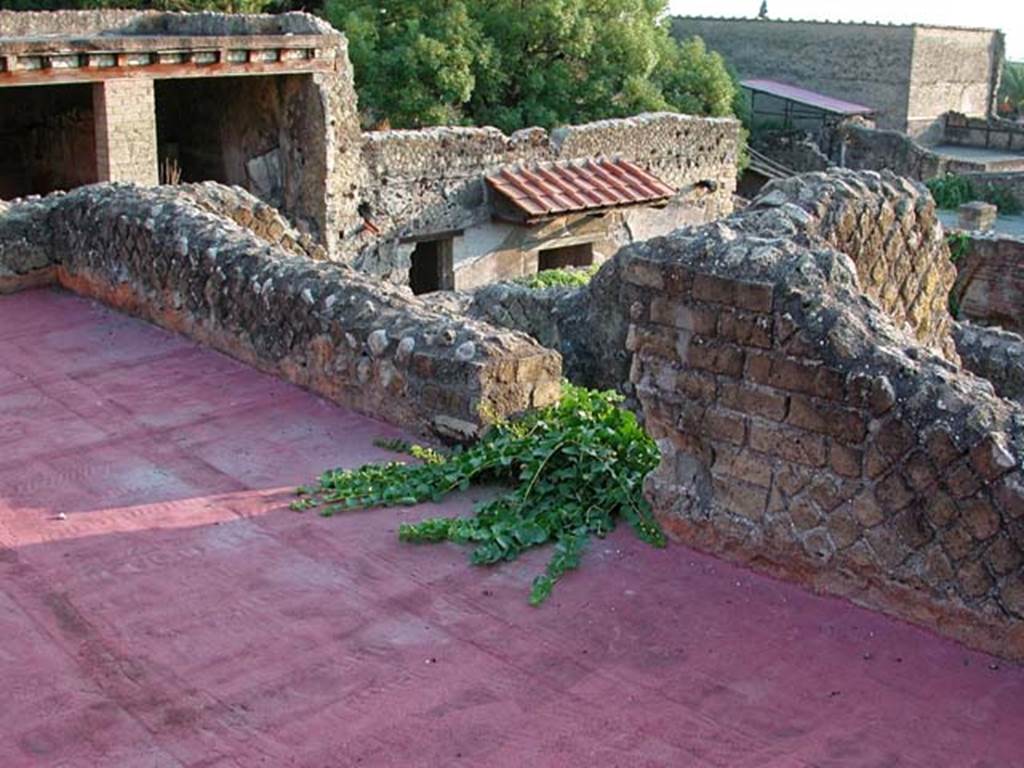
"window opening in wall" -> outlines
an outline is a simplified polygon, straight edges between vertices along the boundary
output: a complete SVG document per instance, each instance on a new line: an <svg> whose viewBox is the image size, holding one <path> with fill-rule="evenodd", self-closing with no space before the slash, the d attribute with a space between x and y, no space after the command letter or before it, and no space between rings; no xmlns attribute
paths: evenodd
<svg viewBox="0 0 1024 768"><path fill-rule="evenodd" d="M417 243L411 256L411 266L409 272L409 283L415 295L441 290L453 290L454 284L452 238L438 240L422 241Z"/></svg>
<svg viewBox="0 0 1024 768"><path fill-rule="evenodd" d="M593 243L583 243L583 244L540 250L538 254L538 270L542 271L570 267L582 267L591 266L594 260Z"/></svg>

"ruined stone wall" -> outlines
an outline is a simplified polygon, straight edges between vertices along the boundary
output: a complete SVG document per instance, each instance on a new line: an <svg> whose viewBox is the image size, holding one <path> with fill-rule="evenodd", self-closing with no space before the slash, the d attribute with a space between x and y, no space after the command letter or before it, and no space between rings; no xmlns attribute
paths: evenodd
<svg viewBox="0 0 1024 768"><path fill-rule="evenodd" d="M696 35L701 37L710 49L720 52L742 78L761 78L777 80L871 107L878 111L878 125L883 128L902 130L906 127L914 35L913 28L901 26L742 19L675 17L672 21L673 35L680 40Z"/></svg>
<svg viewBox="0 0 1024 768"><path fill-rule="evenodd" d="M306 13L265 14L183 13L106 9L84 10L24 11L0 11L0 37L75 36L88 36L98 34L208 36L268 34L325 34L337 32L324 21Z"/></svg>
<svg viewBox="0 0 1024 768"><path fill-rule="evenodd" d="M364 135L360 209L373 228L353 233L344 246L359 269L398 281L404 281L412 246L402 242L416 235L460 232L490 222L491 212L484 175L505 164L575 159L599 155L619 156L632 160L680 190L680 200L703 221L729 212L735 184L739 124L733 120L660 113L563 128L548 132L533 128L507 136L493 128L436 128L424 130L372 132ZM696 186L704 180L711 185Z"/></svg>
<svg viewBox="0 0 1024 768"><path fill-rule="evenodd" d="M120 29L147 12L112 9L93 9L89 10L19 11L0 10L0 37L32 37L54 35L91 35Z"/></svg>
<svg viewBox="0 0 1024 768"><path fill-rule="evenodd" d="M915 180L923 181L948 173L984 172L986 168L985 163L956 160L941 156L899 131L893 130L876 130L850 121L840 126L834 143L837 150L836 156L832 158L838 165L853 170L889 170L896 174Z"/></svg>
<svg viewBox="0 0 1024 768"><path fill-rule="evenodd" d="M318 260L326 259L326 250L306 234L299 231L276 209L242 188L213 182L204 182L195 184L185 184L174 187L177 193L198 207L221 217L229 219L246 229L268 244L282 249L292 254Z"/></svg>
<svg viewBox="0 0 1024 768"><path fill-rule="evenodd" d="M344 265L313 261L268 244L237 224L201 208L172 188L143 189L117 185L97 185L39 201L14 205L0 215L0 269L13 273L55 276L63 286L192 337L264 370L271 371L350 408L417 430L466 440L489 420L553 402L559 396L560 361L558 355L520 334L437 312L400 289L386 287Z"/></svg>
<svg viewBox="0 0 1024 768"><path fill-rule="evenodd" d="M918 343L956 361L956 353L950 334L952 322L948 309L948 294L956 278L945 236L930 195L925 187L891 175L881 184L876 177L847 173L828 176L812 175L771 182L759 199L761 206L797 204L805 213L803 219L809 239L846 254L854 261L862 293L877 302L897 326L905 326Z"/></svg>
<svg viewBox="0 0 1024 768"><path fill-rule="evenodd" d="M46 223L49 212L60 196L53 195L46 198L24 200L14 204L8 204L0 201L0 295L34 287L51 284L55 280L56 260L50 241L50 234Z"/></svg>
<svg viewBox="0 0 1024 768"><path fill-rule="evenodd" d="M897 326L861 284L856 263L870 261L870 254L838 252L825 241L854 242L828 232L829 212L815 210L814 199L843 200L848 187L882 202L905 197L908 203L899 223L909 239L927 236L928 224L918 233L917 217L932 205L924 194L888 175L804 177L806 197L756 199L747 210L723 222L629 247L621 255L623 280L642 290L631 308L632 375L649 433L658 440L663 461L647 482L647 492L663 524L679 539L914 621L993 652L1024 659L1024 474L1024 408L995 396L989 383L968 374ZM808 229L808 215L819 221Z"/></svg>
<svg viewBox="0 0 1024 768"><path fill-rule="evenodd" d="M995 233L973 232L966 234L966 251L957 261L957 278L953 293L955 304L961 317L987 325L1000 325L1009 330L1024 334L1024 239Z"/></svg>
<svg viewBox="0 0 1024 768"><path fill-rule="evenodd" d="M953 332L958 352L965 368L990 382L998 396L1024 404L1024 337L997 327L983 326L964 321L955 323Z"/></svg>
<svg viewBox="0 0 1024 768"><path fill-rule="evenodd" d="M800 130L785 130L781 131L763 132L751 137L751 146L777 163L796 173L818 172L827 170L835 164L822 149L810 133Z"/></svg>

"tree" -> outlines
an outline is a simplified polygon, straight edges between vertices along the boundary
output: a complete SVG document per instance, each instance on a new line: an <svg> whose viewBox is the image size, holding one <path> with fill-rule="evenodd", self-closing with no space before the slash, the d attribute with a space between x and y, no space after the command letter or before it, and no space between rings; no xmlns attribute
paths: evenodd
<svg viewBox="0 0 1024 768"><path fill-rule="evenodd" d="M469 100L475 85L475 70L487 64L489 51L476 22L468 13L467 4L461 0L328 0L324 10L328 18L347 33L360 101L365 121L371 125L385 120L396 128L461 122L463 105Z"/></svg>
<svg viewBox="0 0 1024 768"><path fill-rule="evenodd" d="M348 33L357 86L365 121L372 124L385 119L396 128L448 123L491 124L508 131L532 125L548 127L652 110L670 110L722 116L730 114L736 88L719 54L707 51L698 38L679 44L670 36L666 20L667 0L327 0L327 19Z"/></svg>
<svg viewBox="0 0 1024 768"><path fill-rule="evenodd" d="M1004 64L998 99L1000 111L1012 115L1019 115L1024 114L1024 62L1008 62Z"/></svg>

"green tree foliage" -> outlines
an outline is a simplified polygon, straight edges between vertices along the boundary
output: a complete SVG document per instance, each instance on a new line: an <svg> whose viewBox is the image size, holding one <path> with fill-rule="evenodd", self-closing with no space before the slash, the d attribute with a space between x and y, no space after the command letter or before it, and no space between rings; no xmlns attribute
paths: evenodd
<svg viewBox="0 0 1024 768"><path fill-rule="evenodd" d="M731 114L737 88L721 57L696 38L679 44L671 37L664 17L668 0L328 0L325 11L329 20L348 34L359 94L366 123L389 122L394 128L456 123L491 124L508 131L532 125L549 127L653 110L669 110L720 116Z"/></svg>
<svg viewBox="0 0 1024 768"><path fill-rule="evenodd" d="M1024 115L1024 62L1005 62L1003 71L998 99L1000 111L1009 114Z"/></svg>

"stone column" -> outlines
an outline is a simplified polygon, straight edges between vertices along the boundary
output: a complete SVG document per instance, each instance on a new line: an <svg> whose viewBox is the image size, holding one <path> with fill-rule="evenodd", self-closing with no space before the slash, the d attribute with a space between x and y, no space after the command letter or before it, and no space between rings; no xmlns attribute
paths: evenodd
<svg viewBox="0 0 1024 768"><path fill-rule="evenodd" d="M104 80L93 85L93 99L98 180L103 181L126 181L146 185L159 184L154 87L153 80L142 78Z"/></svg>

